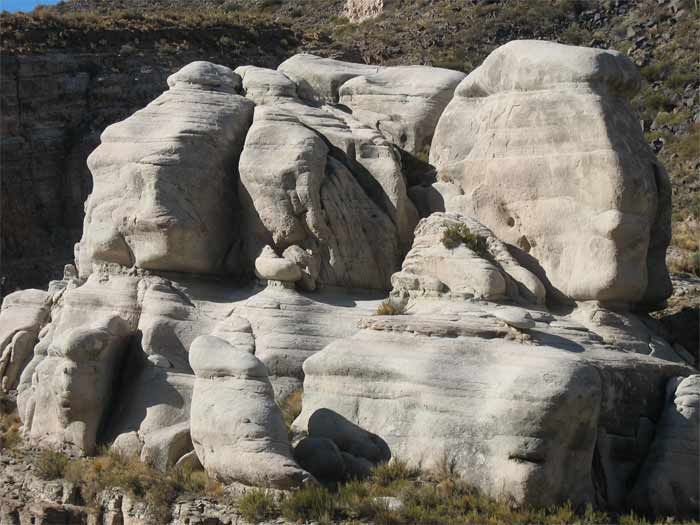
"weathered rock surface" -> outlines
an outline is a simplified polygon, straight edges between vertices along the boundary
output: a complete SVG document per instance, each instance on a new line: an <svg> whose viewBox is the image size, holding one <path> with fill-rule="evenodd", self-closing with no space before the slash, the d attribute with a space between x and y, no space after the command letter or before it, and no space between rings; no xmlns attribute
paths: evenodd
<svg viewBox="0 0 700 525"><path fill-rule="evenodd" d="M632 62L617 52L581 48L540 41L514 41L497 49L458 86L454 97L439 120L429 160L438 167L438 180L455 184L463 195L446 200L446 209L474 216L505 242L516 245L538 261L552 285L573 299L618 303L656 305L669 296L671 290L664 258L670 235L670 187L666 173L645 142L641 128L627 101L639 88L640 77Z"/></svg>
<svg viewBox="0 0 700 525"><path fill-rule="evenodd" d="M350 108L354 117L370 127L376 127L395 144L407 152L414 154L426 154L429 150L435 128L443 111L452 98L455 89L466 75L455 71L424 66L397 66L383 69L376 74L359 76L349 80L340 87L339 94L340 103Z"/></svg>
<svg viewBox="0 0 700 525"><path fill-rule="evenodd" d="M393 294L414 297L427 296L440 297L447 296L455 299L480 298L491 300L508 299L539 304L544 302L545 288L535 275L520 265L510 254L506 245L496 238L491 231L473 219L457 214L435 213L420 222L416 229L413 247L405 257L401 271L392 276Z"/></svg>
<svg viewBox="0 0 700 525"><path fill-rule="evenodd" d="M657 516L676 516L697 517L700 513L700 496L698 492L700 472L698 468L700 461L700 375L693 375L684 378L680 377L669 380L666 389L666 403L649 454L639 475L637 483L632 493L633 505Z"/></svg>
<svg viewBox="0 0 700 525"><path fill-rule="evenodd" d="M0 312L0 387L4 392L16 388L21 372L31 359L34 347L38 341L39 333L49 314L49 294L40 290L29 289L11 294L4 298Z"/></svg>
<svg viewBox="0 0 700 525"><path fill-rule="evenodd" d="M379 68L299 54L275 70L244 66L236 71L206 62L195 62L169 77L170 89L142 111L107 130L89 163L96 181L73 266L45 292L10 297L0 315L0 366L8 389L16 384L18 409L28 437L37 444L89 455L102 443L163 470L179 465L200 466L224 482L292 489L311 479L344 480L367 475L372 466L398 457L427 468L448 463L482 491L536 505L573 501L621 509L634 494L661 493L657 507L685 513L697 491L697 478L666 465L689 433L697 411L695 385L687 353L665 341L650 316L627 309L652 307L665 297L666 268L656 262L666 247L668 201L663 170L646 148L625 100L638 84L637 71L618 54L537 42L516 42L497 50L470 76L427 68ZM278 402L300 388L304 381L303 409L294 426L297 449L293 454ZM420 179L414 169L430 141L437 121L431 156L440 181L429 187L430 172ZM373 315L389 287L399 315ZM661 393L668 383L676 401L664 408Z"/></svg>
<svg viewBox="0 0 700 525"><path fill-rule="evenodd" d="M254 485L288 489L299 486L311 477L295 463L280 409L275 402L273 388L269 381L265 365L257 358L232 346L225 341L213 336L201 336L192 343L189 354L190 363L197 377L193 394L191 413L191 429L193 442L197 455L207 472L214 477L225 482L236 481Z"/></svg>
<svg viewBox="0 0 700 525"><path fill-rule="evenodd" d="M322 111L298 103L256 107L254 122L247 137L240 163L242 194L246 210L249 249L254 255L260 243L271 243L281 252L294 245L309 250L320 262L318 283L347 287L387 289L390 273L398 266L400 259L400 242L408 240L414 218L401 220L401 238L396 224L365 192L353 173L344 163L332 156L324 137L312 129L304 118L298 118L297 110L320 113L319 118L326 117ZM396 168L390 173L395 191L404 204L404 210L415 212L405 193L399 165L395 163ZM340 121L349 140L353 139L352 131ZM388 144L384 148L389 155L391 150ZM379 187L379 194L387 196Z"/></svg>
<svg viewBox="0 0 700 525"><path fill-rule="evenodd" d="M157 270L203 273L219 273L224 271L227 256L235 260L236 254L231 252L235 240L235 170L246 133L252 119L253 103L238 94L241 82L240 77L227 68L206 62L194 62L168 78L169 90L142 110L123 121L109 127L102 135L102 144L89 156L88 163L94 179L93 191L87 202L83 238L75 251L81 277L89 276L95 264L108 263Z"/></svg>
<svg viewBox="0 0 700 525"><path fill-rule="evenodd" d="M596 336L570 322L555 323L550 315L538 317L526 340L500 329L490 306L455 302L450 308L432 303L414 305L410 315L385 317L379 325L368 324L353 337L333 343L304 362L305 375L303 410L294 428L311 433L313 419L319 412L333 413L374 434L387 443L392 455L428 469L446 460L472 484L494 495L510 494L518 500L544 505L567 497L583 503L604 500L611 506L623 506L625 491L645 457L649 445L637 431L659 416L658 389L679 370L690 374L690 368L648 357L629 354L604 346Z"/></svg>
<svg viewBox="0 0 700 525"><path fill-rule="evenodd" d="M320 57L306 53L293 56L282 63L278 69L297 84L299 96L308 101L338 103L340 86L348 80L357 76L376 73L382 69L380 66L358 64Z"/></svg>

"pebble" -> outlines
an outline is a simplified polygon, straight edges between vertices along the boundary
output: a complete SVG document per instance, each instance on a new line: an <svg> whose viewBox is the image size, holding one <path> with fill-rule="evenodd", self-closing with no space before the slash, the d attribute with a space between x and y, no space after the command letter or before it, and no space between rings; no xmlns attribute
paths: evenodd
<svg viewBox="0 0 700 525"><path fill-rule="evenodd" d="M535 327L535 322L534 320L528 311L521 308L513 307L503 307L505 308L500 308L494 312L494 316L508 325L520 329L529 329Z"/></svg>

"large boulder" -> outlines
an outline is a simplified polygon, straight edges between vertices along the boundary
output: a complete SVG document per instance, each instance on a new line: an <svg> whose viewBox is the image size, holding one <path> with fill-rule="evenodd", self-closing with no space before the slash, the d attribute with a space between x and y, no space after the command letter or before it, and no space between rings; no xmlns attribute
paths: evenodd
<svg viewBox="0 0 700 525"><path fill-rule="evenodd" d="M496 307L487 303L434 301L412 304L411 314L368 318L357 335L332 343L305 361L303 411L293 425L297 431L324 438L313 430L318 413L330 413L372 433L388 445L391 455L427 469L448 463L471 484L494 496L509 495L526 504L547 505L569 499L576 503L603 501L615 508L624 505L626 491L644 459L649 446L648 430L661 411L658 390L670 376L692 373L688 367L641 355L623 353L601 343L600 339L572 320L532 311L533 326L526 334L502 321ZM347 432L348 442L356 432Z"/></svg>
<svg viewBox="0 0 700 525"><path fill-rule="evenodd" d="M245 136L252 119L254 103L237 94L240 89L240 77L227 68L206 62L193 62L168 78L169 89L145 108L123 121L108 127L101 136L102 144L89 156L88 163L94 182L94 189L87 202L83 233L76 256L81 276L89 275L95 265L108 263L157 270L203 273L219 273L225 271L227 255L235 263L237 252L231 251L237 236L236 217L236 167Z"/></svg>
<svg viewBox="0 0 700 525"><path fill-rule="evenodd" d="M671 289L664 258L670 238L670 186L666 173L646 143L638 121L627 100L640 88L640 76L631 61L618 52L569 46L541 41L513 41L497 49L457 87L454 97L439 120L429 159L437 168L438 181L453 183L461 194L446 199L446 209L475 217L505 242L515 245L538 261L553 286L574 300L598 300L610 303L656 305L669 296Z"/></svg>
<svg viewBox="0 0 700 525"><path fill-rule="evenodd" d="M671 516L697 518L700 513L700 424L700 375L670 379L666 388L666 404L649 453L639 474L636 485L632 493L631 502L634 506L657 516Z"/></svg>
<svg viewBox="0 0 700 525"><path fill-rule="evenodd" d="M288 489L299 486L312 477L300 468L294 460L281 411L276 403L265 365L254 356L231 345L224 340L214 336L201 336L193 342L189 354L190 363L196 375L191 411L191 434L195 450L201 463L210 475L225 482L235 481L251 485Z"/></svg>
<svg viewBox="0 0 700 525"><path fill-rule="evenodd" d="M452 98L455 89L466 75L456 71L425 66L400 66L387 68L371 75L362 75L349 80L339 88L340 103L350 108L354 117L371 127L376 127L396 145L412 154L419 154L427 156L436 126L443 111Z"/></svg>

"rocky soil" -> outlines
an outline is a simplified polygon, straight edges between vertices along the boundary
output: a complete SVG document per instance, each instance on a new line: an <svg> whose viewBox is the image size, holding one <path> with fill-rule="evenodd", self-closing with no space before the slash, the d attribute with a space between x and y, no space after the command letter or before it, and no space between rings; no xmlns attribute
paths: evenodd
<svg viewBox="0 0 700 525"><path fill-rule="evenodd" d="M157 96L164 89L166 76L194 59L205 59L232 67L247 63L273 67L300 49L351 61L387 64L429 64L469 72L495 47L515 38L544 38L568 43L618 49L629 55L642 70L647 83L633 102L651 144L671 174L674 196L674 243L669 257L675 270L698 273L698 248L699 158L700 85L698 67L699 13L692 0L595 1L535 0L526 3L509 0L463 2L459 0L386 1L381 17L352 25L343 16L344 1L294 0L275 1L235 0L161 1L157 2L80 0L22 15L2 15L2 163L3 181L2 274L4 291L41 284L58 275L56 268L71 260L83 219L83 203L92 186L84 160L99 142L99 135L108 124L120 120Z"/></svg>

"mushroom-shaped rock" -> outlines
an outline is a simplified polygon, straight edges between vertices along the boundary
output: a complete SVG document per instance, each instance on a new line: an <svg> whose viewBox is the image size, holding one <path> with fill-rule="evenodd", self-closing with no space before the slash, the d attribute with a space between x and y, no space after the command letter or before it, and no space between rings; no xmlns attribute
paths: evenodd
<svg viewBox="0 0 700 525"><path fill-rule="evenodd" d="M196 375L191 407L191 433L193 445L199 459L207 472L212 476L224 482L239 482L250 485L287 489L299 486L312 477L294 461L282 414L276 403L265 365L253 355L237 348L222 339L212 336L200 336L192 343L189 353L190 364Z"/></svg>
<svg viewBox="0 0 700 525"><path fill-rule="evenodd" d="M287 281L296 282L302 278L302 272L298 265L289 259L277 256L273 249L269 246L266 246L259 257L255 261L255 273L260 279L267 280Z"/></svg>
<svg viewBox="0 0 700 525"><path fill-rule="evenodd" d="M175 73L168 77L167 81L169 88L181 87L186 88L190 86L194 89L210 89L224 92L235 93L239 93L241 89L241 77L228 67L204 61L195 61L185 66Z"/></svg>

